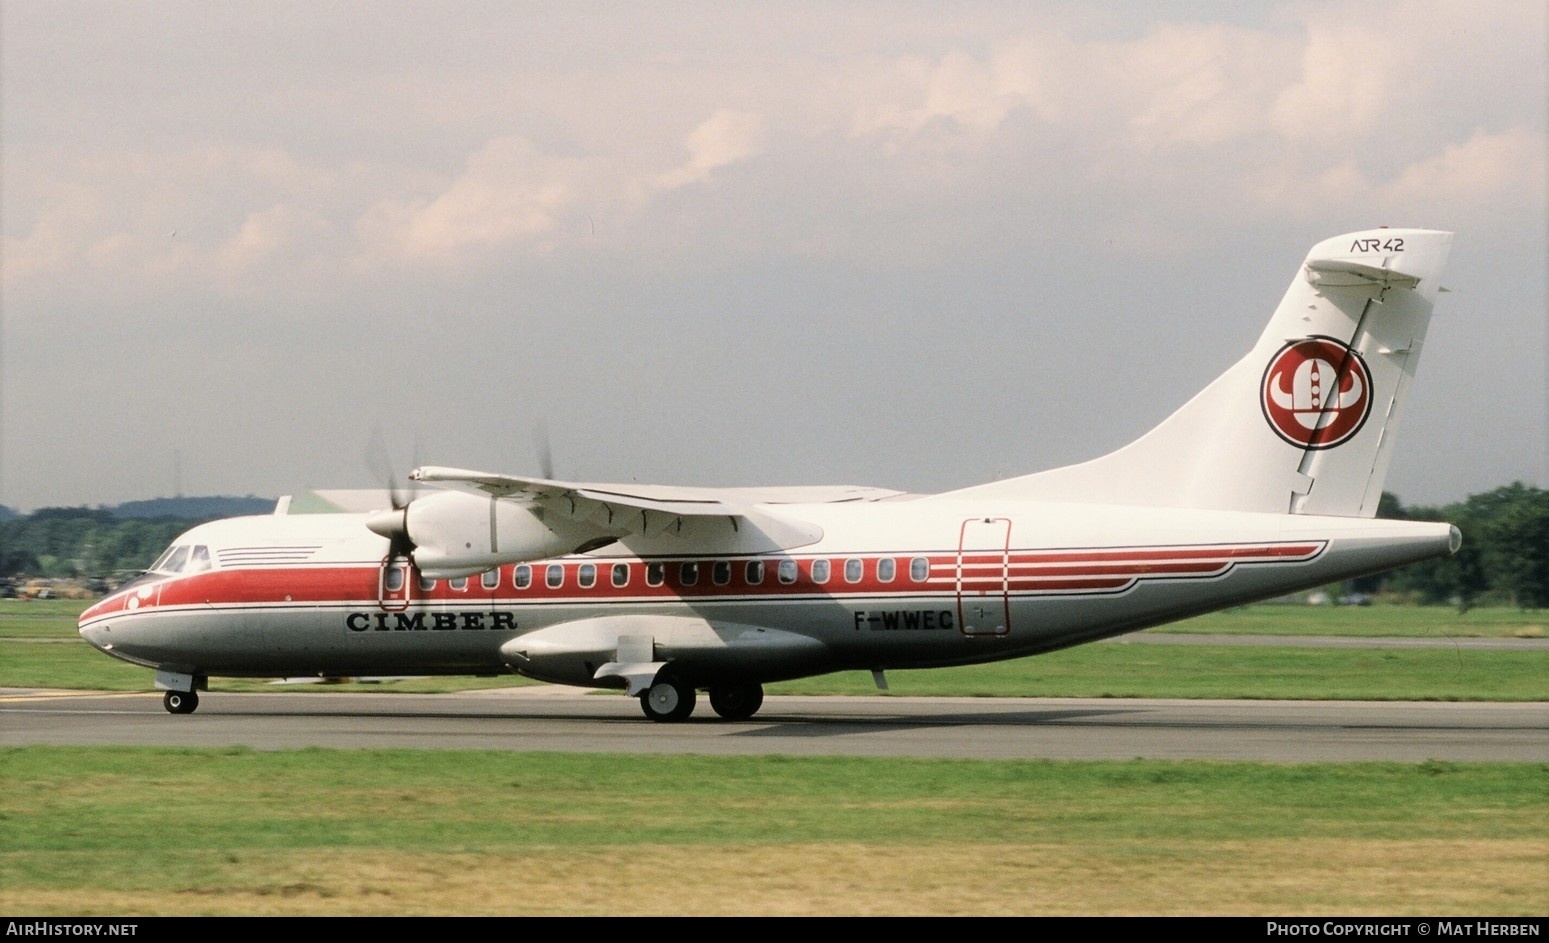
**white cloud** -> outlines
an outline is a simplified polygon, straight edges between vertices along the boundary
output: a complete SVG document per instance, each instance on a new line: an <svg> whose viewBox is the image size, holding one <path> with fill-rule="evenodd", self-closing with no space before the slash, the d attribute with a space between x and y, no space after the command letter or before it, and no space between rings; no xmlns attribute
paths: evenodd
<svg viewBox="0 0 1549 943"><path fill-rule="evenodd" d="M462 256L517 241L531 241L553 230L558 215L576 198L572 163L541 156L528 139L512 134L491 141L469 158L465 171L434 197L383 201L359 223L358 232L364 244L388 244L406 259L444 263L456 261Z"/></svg>
<svg viewBox="0 0 1549 943"><path fill-rule="evenodd" d="M56 182L40 202L26 232L16 235L6 234L4 238L4 286L8 291L33 280L66 271L80 252L84 233L97 227L100 211L97 190L81 184Z"/></svg>
<svg viewBox="0 0 1549 943"><path fill-rule="evenodd" d="M263 278L270 266L280 262L290 262L294 273L294 264L307 255L318 253L333 236L333 228L324 217L313 211L282 204L249 214L236 235L216 249L215 256L220 270L230 284L240 285L243 289L252 289L253 278Z"/></svg>
<svg viewBox="0 0 1549 943"><path fill-rule="evenodd" d="M754 113L722 108L696 127L687 137L685 143L690 156L686 163L656 178L656 186L661 189L674 189L706 179L716 170L745 160L759 153L763 144L764 127L762 119Z"/></svg>
<svg viewBox="0 0 1549 943"><path fill-rule="evenodd" d="M1531 212L1542 211L1546 201L1546 174L1549 170L1549 150L1544 136L1520 127L1497 134L1490 134L1478 129L1466 142L1447 146L1441 153L1408 165L1397 178L1382 188L1384 199L1396 204L1439 201L1455 206L1529 207Z"/></svg>
<svg viewBox="0 0 1549 943"><path fill-rule="evenodd" d="M59 168L59 205L9 201L7 281L99 272L116 284L202 278L207 265L229 273L302 260L343 265L363 279L413 261L460 272L520 253L560 253L600 230L622 248L643 237L659 249L692 254L780 235L797 254L819 244L873 258L952 243L954 224L925 211L901 217L866 239L827 238L821 230L894 213L908 201L1084 206L1082 218L1098 228L1135 216L1148 191L1187 208L1179 223L1194 228L1229 207L1235 220L1275 212L1317 213L1307 195L1369 200L1378 186L1457 140L1456 130L1411 122L1408 137L1391 134L1394 112L1427 85L1427 65L1405 59L1407 51L1446 45L1414 17L1392 18L1384 4L1363 4L1352 19L1333 7L1311 6L1257 26L1159 21L1116 40L1089 22L1078 29L1046 16L977 25L983 43L960 43L962 28L932 51L929 24L888 32L849 22L853 35L893 38L844 46L815 61L795 42L810 37L795 29L753 63L739 57L618 56L585 71L415 68L413 78L386 69L326 90L287 81L303 113L322 95L327 113L347 117L353 93L371 119L330 132L314 118L293 147L205 137L186 145L74 154ZM738 175L737 213L730 218L690 185L757 158L759 171ZM781 223L815 189L844 197L802 211L813 223L802 228ZM1438 0L1423 15L1457 26L1457 5ZM1474 49L1496 37L1497 28L1478 22L1467 39ZM678 114L709 115L683 137ZM506 121L508 130L491 139L486 125ZM282 112L284 102L268 102L265 121Z"/></svg>
<svg viewBox="0 0 1549 943"><path fill-rule="evenodd" d="M212 300L229 315L199 322L211 358L241 346L227 334L236 322L286 317L292 339L364 311L402 331L421 324L427 298L464 297L459 310L494 334L514 303L541 307L543 323L606 318L634 304L698 338L709 361L741 362L731 338L751 322L773 325L765 351L774 365L790 313L822 309L839 286L911 287L887 304L925 322L959 299L993 306L1089 271L1082 297L1038 297L1040 311L1149 306L1173 268L1149 261L1205 255L1237 271L1272 246L1382 221L1457 229L1463 259L1467 232L1492 226L1501 245L1541 246L1544 210L1544 9L1539 2L1300 0L1249 13L1042 5L802 5L761 8L681 7L531 12L504 4L387 8L362 21L356 8L296 6L280 23L191 1L173 11L107 4L88 19L52 4L4 4L4 273L6 328L34 344L64 317L90 339L93 326L190 317ZM656 377L630 381L628 357L596 390L618 402L661 387ZM684 323L706 305L706 282L736 300L744 321ZM6 405L40 415L39 428L68 426L43 396ZM835 397L840 372L803 386L814 401ZM414 405L445 415L462 407L430 390ZM338 400L337 379L315 370L316 396ZM150 376L163 369L157 344L139 363ZM566 364L596 355L574 340Z"/></svg>
<svg viewBox="0 0 1549 943"><path fill-rule="evenodd" d="M1264 113L1279 84L1291 71L1288 61L1295 51L1294 39L1234 27L1199 25L1163 25L1134 40L1079 39L1053 32L1031 32L1004 38L981 58L953 49L932 62L913 55L885 65L890 78L856 83L861 95L851 127L857 135L885 132L919 134L944 120L964 132L985 137L1001 130L1010 114L1024 110L1038 122L1081 137L1100 137L1126 148L1177 145L1204 146L1265 130Z"/></svg>
<svg viewBox="0 0 1549 943"><path fill-rule="evenodd" d="M1409 64L1404 58L1401 35L1381 30L1356 28L1351 19L1320 19L1308 25L1309 37L1301 58L1301 78L1281 91L1270 113L1275 131L1284 138L1327 144L1374 133L1376 120L1387 113L1394 97L1403 86Z"/></svg>
<svg viewBox="0 0 1549 943"><path fill-rule="evenodd" d="M1091 56L1090 68L1121 78L1119 108L1130 110L1128 126L1141 146L1205 148L1262 133L1265 129L1264 111L1289 71L1287 64L1297 44L1292 39L1240 28L1192 25L1162 26L1134 44L1117 49L1106 67L1099 70L1101 55Z"/></svg>
<svg viewBox="0 0 1549 943"><path fill-rule="evenodd" d="M179 149L152 148L115 154L88 152L59 159L33 173L22 211L8 211L6 229L28 227L24 233L6 236L5 287L46 288L53 281L66 280L75 288L97 289L115 297L164 292L171 286L211 287L211 273L230 275L256 266L263 257L319 251L317 243L330 226L319 212L308 207L338 193L337 174L300 165L281 149L200 143Z"/></svg>

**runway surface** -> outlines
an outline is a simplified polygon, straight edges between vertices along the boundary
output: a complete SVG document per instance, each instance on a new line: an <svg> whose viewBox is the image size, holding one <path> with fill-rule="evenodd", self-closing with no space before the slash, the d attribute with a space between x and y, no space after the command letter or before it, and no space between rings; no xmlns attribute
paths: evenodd
<svg viewBox="0 0 1549 943"><path fill-rule="evenodd" d="M536 686L438 695L301 691L205 694L196 714L175 716L164 712L159 693L118 694L0 690L0 747L38 744L212 747L241 745L264 750L308 747L452 749L734 755L812 755L1078 759L1195 758L1281 762L1344 761L1549 761L1549 704L1020 698L770 697L754 720L732 723L718 720L704 703L686 724L657 724L646 720L633 699L560 687Z"/></svg>

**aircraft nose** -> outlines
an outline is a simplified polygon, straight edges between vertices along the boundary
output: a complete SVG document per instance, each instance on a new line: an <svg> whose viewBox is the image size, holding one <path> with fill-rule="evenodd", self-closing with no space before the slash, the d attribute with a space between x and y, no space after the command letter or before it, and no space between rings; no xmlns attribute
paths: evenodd
<svg viewBox="0 0 1549 943"><path fill-rule="evenodd" d="M101 608L99 604L88 608L81 616L78 622L78 632L83 639L95 647L101 648L100 640L104 630L100 623L92 624L97 611Z"/></svg>
<svg viewBox="0 0 1549 943"><path fill-rule="evenodd" d="M99 601L86 609L78 619L78 633L87 642L99 650L110 651L113 647L109 620L101 617L123 610L122 601L115 595Z"/></svg>
<svg viewBox="0 0 1549 943"><path fill-rule="evenodd" d="M107 628L101 624L90 625L82 623L78 628L79 635L88 643L99 650L105 650L111 645L107 640Z"/></svg>
<svg viewBox="0 0 1549 943"><path fill-rule="evenodd" d="M89 623L108 607L104 605L108 600L99 600L83 611L78 621L78 627L84 632Z"/></svg>

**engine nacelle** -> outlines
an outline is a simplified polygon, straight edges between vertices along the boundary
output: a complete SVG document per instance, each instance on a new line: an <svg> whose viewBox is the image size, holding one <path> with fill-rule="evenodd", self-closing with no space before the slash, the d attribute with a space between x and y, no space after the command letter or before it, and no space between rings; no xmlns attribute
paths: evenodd
<svg viewBox="0 0 1549 943"><path fill-rule="evenodd" d="M412 554L415 565L428 578L452 578L478 573L502 564L528 561L570 553L594 533L586 532L567 519L548 524L530 507L499 499L449 491L427 495L414 500L404 509L400 525L414 548Z"/></svg>

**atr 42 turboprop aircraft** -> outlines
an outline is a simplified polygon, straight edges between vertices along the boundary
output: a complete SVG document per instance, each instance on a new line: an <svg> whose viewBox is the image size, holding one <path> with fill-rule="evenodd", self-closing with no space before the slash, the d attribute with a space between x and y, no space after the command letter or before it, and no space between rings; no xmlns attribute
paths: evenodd
<svg viewBox="0 0 1549 943"><path fill-rule="evenodd" d="M1460 532L1449 524L1374 520L1399 420L1439 288L1451 233L1383 228L1331 238L1312 248L1263 334L1247 355L1149 433L1124 448L1086 463L931 496L857 487L703 489L579 483L422 466L411 478L444 486L371 514L281 514L218 521L188 530L144 575L83 613L79 632L100 651L154 670L170 713L191 713L210 676L267 677L516 673L549 682L626 690L657 721L684 721L703 690L721 718L744 720L759 710L767 682L844 670L870 670L881 688L885 670L969 664L1037 654L1447 554L1459 546Z"/></svg>

